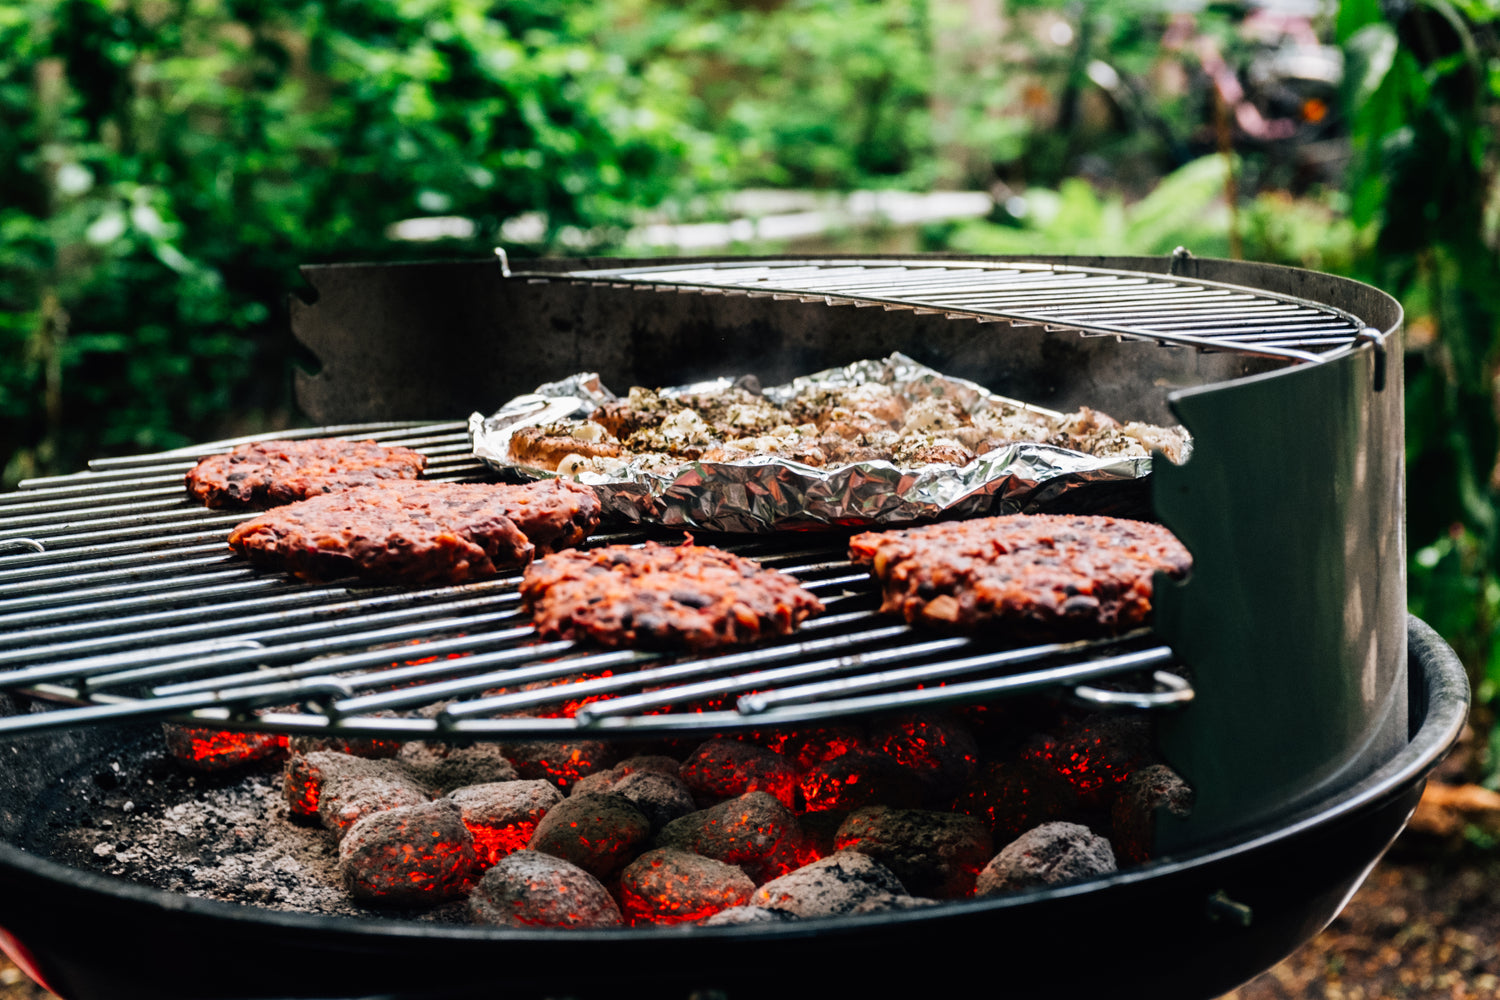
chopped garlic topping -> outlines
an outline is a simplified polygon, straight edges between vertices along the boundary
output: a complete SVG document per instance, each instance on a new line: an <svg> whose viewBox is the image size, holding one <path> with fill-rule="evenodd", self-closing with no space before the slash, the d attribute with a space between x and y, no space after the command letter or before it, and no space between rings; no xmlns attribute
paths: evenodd
<svg viewBox="0 0 1500 1000"><path fill-rule="evenodd" d="M591 463L589 459L577 453L570 453L559 462L556 471L563 476L575 476L584 471L591 471Z"/></svg>
<svg viewBox="0 0 1500 1000"><path fill-rule="evenodd" d="M669 439L675 438L689 439L701 436L708 430L707 425L697 413L691 410L683 409L665 418L662 422L660 428L663 437Z"/></svg>
<svg viewBox="0 0 1500 1000"><path fill-rule="evenodd" d="M971 421L952 401L933 397L916 402L907 412L902 427L902 433L921 433L955 429L964 426Z"/></svg>

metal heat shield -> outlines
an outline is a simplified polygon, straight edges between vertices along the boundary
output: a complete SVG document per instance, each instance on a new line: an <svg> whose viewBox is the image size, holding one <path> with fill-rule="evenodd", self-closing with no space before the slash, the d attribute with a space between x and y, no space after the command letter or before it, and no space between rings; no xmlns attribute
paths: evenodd
<svg viewBox="0 0 1500 1000"><path fill-rule="evenodd" d="M1195 555L1192 576L1181 586L1159 577L1154 628L1191 668L1196 697L1191 707L1162 719L1160 749L1197 792L1192 815L1182 822L1163 816L1157 833L1162 851L1213 842L1276 816L1283 816L1363 777L1408 739L1402 370L1399 305L1376 292L1360 305L1370 322L1380 324L1381 336L1338 359L1173 394L1171 406L1195 437L1196 451L1187 465L1153 470L1156 512Z"/></svg>

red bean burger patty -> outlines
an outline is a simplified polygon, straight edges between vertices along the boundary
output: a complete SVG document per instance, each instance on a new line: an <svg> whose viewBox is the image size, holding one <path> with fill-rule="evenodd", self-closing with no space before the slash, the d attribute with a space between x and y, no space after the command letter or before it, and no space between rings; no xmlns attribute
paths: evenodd
<svg viewBox="0 0 1500 1000"><path fill-rule="evenodd" d="M271 510L234 528L228 543L256 567L286 572L308 580L331 580L353 575L381 583L458 583L486 577L527 564L534 554L580 543L598 526L601 504L592 489L570 481L551 479L520 485L397 481L327 494Z"/></svg>
<svg viewBox="0 0 1500 1000"><path fill-rule="evenodd" d="M1185 577L1192 563L1188 552L1168 530L1154 523L1100 516L1046 515L1010 515L859 534L850 539L850 558L869 566L883 588L882 612L899 614L909 623L958 630L1004 630L1028 637L1060 637L1106 634L1137 626L1147 621L1152 608L1153 574L1159 570L1175 578Z"/></svg>
<svg viewBox="0 0 1500 1000"><path fill-rule="evenodd" d="M189 495L211 508L273 507L340 490L392 480L416 480L425 468L427 457L406 447L381 445L371 440L309 439L261 441L239 446L226 453L207 456L186 474L185 484Z"/></svg>
<svg viewBox="0 0 1500 1000"><path fill-rule="evenodd" d="M767 637L789 634L809 616L822 610L822 603L790 576L720 549L687 543L673 547L650 542L639 548L623 545L562 552L534 562L526 571L521 586L522 596L542 637L592 641L601 645L703 650L752 642Z"/></svg>

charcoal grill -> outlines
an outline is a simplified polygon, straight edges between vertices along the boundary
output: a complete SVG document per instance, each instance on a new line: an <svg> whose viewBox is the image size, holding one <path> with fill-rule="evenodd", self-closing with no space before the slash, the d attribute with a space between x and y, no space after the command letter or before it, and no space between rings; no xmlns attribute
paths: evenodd
<svg viewBox="0 0 1500 1000"><path fill-rule="evenodd" d="M1035 940L1038 928L1103 923L1119 932L1107 979L1161 983L1160 995L1213 996L1273 963L1327 922L1405 821L1428 771L1455 736L1468 695L1449 651L1405 613L1401 429L1400 308L1382 292L1328 275L1174 254L1171 258L861 258L535 262L512 269L506 260L307 268L314 299L293 304L293 329L324 366L298 378L298 402L317 426L295 436L371 436L428 453L430 478L464 480L491 475L471 458L462 416L575 370L598 370L607 385L671 384L748 371L767 382L895 350L998 392L1064 410L1090 404L1124 419L1185 423L1196 439L1193 460L1179 467L1160 461L1150 479L1152 509L1194 552L1194 574L1180 587L1160 578L1153 629L1107 640L1019 647L920 633L877 616L872 585L847 562L839 535L807 533L708 539L798 575L829 607L795 637L746 651L690 658L536 643L518 612L515 576L455 587L393 588L297 584L251 573L222 544L238 516L191 507L182 496L180 477L196 458L236 442L92 463L87 472L30 482L0 500L0 682L15 702L0 731L26 762L0 777L6 840L21 840L41 788L144 721L175 720L237 728L449 739L632 737L755 728L1056 690L1097 706L1155 713L1160 749L1199 792L1191 817L1158 827L1159 861L1108 881L815 928L699 933L681 972L649 970L686 990L744 985L742 969L829 952L877 952L885 938L930 942L1011 934L1021 954L1065 956ZM523 934L310 919L178 898L77 873L0 844L0 881L9 901L53 893L103 914L220 926L241 948L257 941L294 954L296 995L447 994L422 978L345 979L323 969L329 955L393 948L408 959L451 963L453 996L480 982L485 954L523 947L558 957L579 943L606 955L686 943L680 933ZM160 982L102 992L103 957L68 947L62 918L0 904L0 919L70 996L170 995ZM1187 979L1153 965L1178 942L1213 948ZM277 985L252 976L192 988L226 996L274 996ZM565 989L656 990L619 975L577 973ZM1229 928L1246 911L1220 892L1265 898L1251 927ZM664 536L629 526L593 539L599 544ZM568 684L488 696L494 688L567 678ZM572 716L515 715L583 702ZM1163 920L1141 938L1140 904ZM1054 969L1034 981L1058 992ZM553 988L525 981L517 996Z"/></svg>

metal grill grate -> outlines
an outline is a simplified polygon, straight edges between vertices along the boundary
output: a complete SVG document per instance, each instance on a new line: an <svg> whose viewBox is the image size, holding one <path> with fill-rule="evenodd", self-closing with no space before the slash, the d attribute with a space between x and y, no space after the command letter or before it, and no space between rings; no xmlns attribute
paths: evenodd
<svg viewBox="0 0 1500 1000"><path fill-rule="evenodd" d="M1062 688L1096 704L1149 708L1186 701L1192 690L1168 669L1173 654L1145 631L1109 640L1011 647L965 637L933 637L876 615L877 596L866 573L848 562L842 536L792 534L717 541L729 549L795 575L828 606L794 637L721 655L684 657L634 650L601 651L537 638L519 604L518 574L459 586L376 588L351 584L310 584L252 571L224 542L231 527L249 515L208 510L187 500L181 477L197 459L254 437L132 458L98 460L84 473L27 481L18 492L0 495L0 688L68 706L0 718L0 732L18 732L121 719L172 719L247 728L310 731L332 727L351 735L451 738L653 735L766 727L860 713L989 700L1018 692ZM484 480L489 473L471 457L465 424L383 424L314 428L274 437L366 437L414 448L430 456L425 479ZM589 545L644 541L647 530L594 536ZM1144 691L1096 687L1101 680L1144 677Z"/></svg>
<svg viewBox="0 0 1500 1000"><path fill-rule="evenodd" d="M644 289L789 298L828 304L910 309L981 321L1147 340L1165 344L1306 361L1321 361L1369 335L1365 321L1329 305L1255 289L1176 276L1020 262L880 260L805 260L693 263L688 265L573 271L560 275L528 275L537 280L569 280Z"/></svg>

